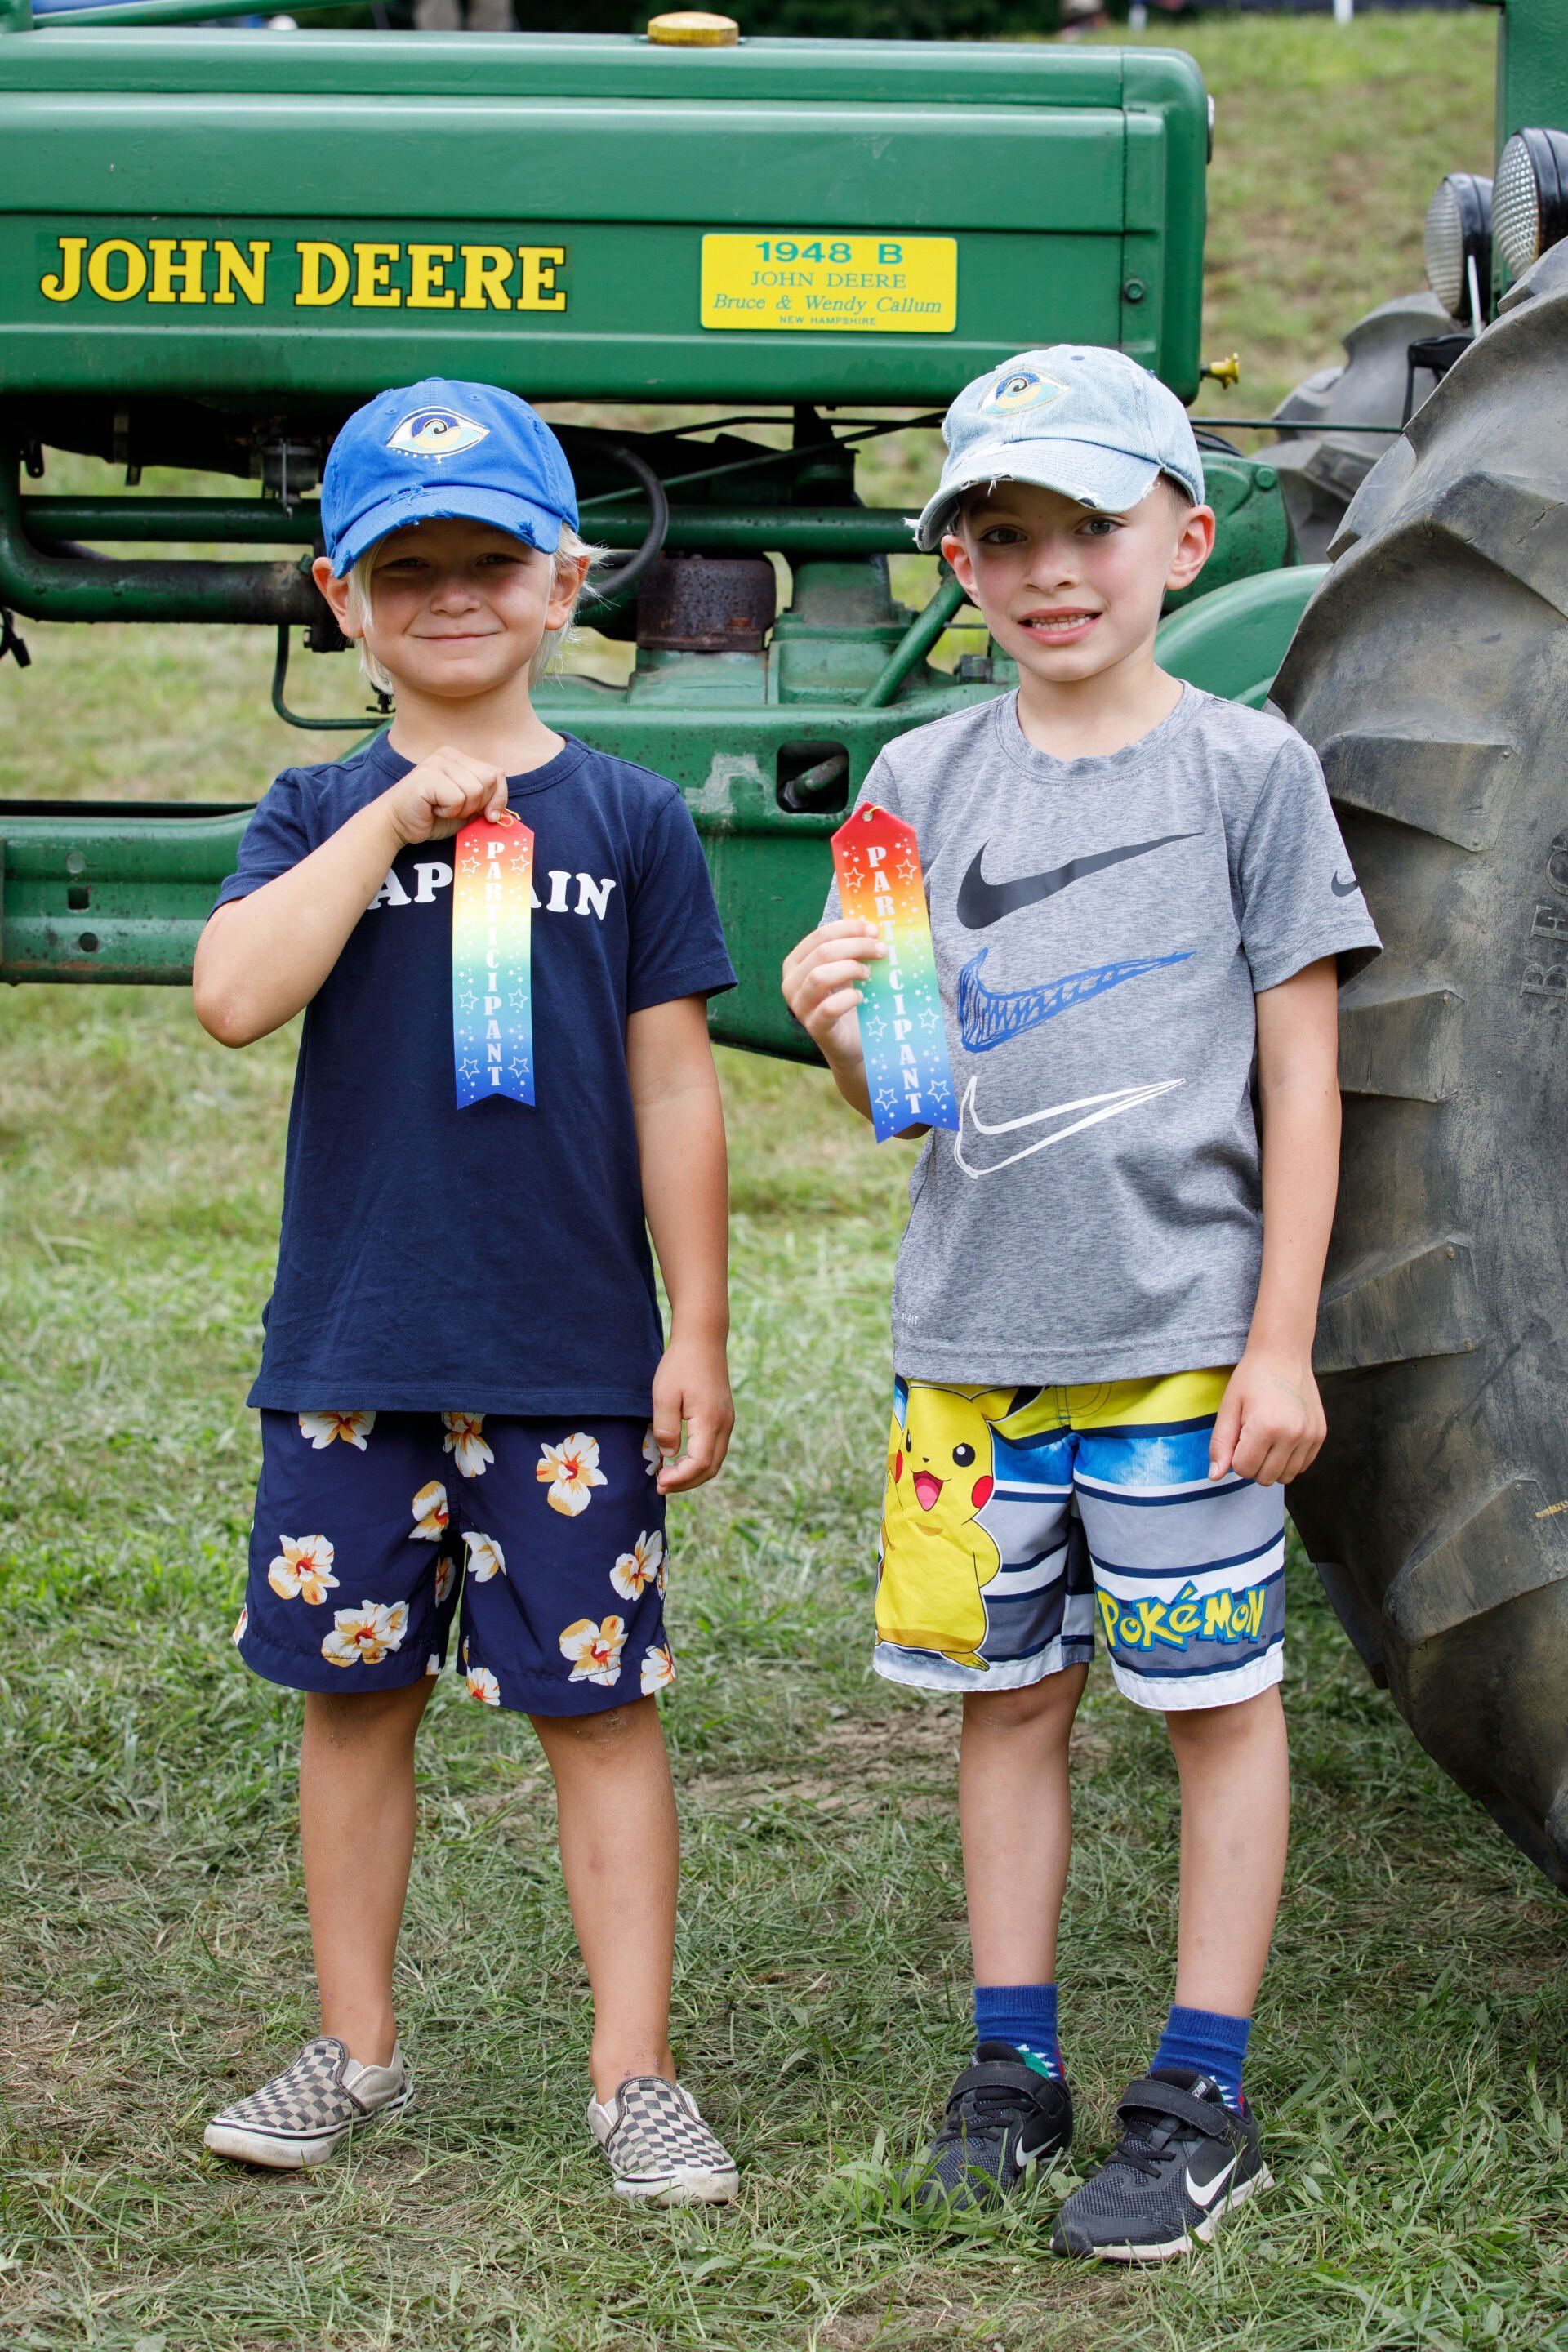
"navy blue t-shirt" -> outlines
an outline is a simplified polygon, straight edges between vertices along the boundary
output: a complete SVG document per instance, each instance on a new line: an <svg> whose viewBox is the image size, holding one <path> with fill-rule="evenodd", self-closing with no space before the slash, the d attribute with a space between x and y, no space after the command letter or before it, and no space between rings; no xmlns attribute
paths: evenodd
<svg viewBox="0 0 1568 2352"><path fill-rule="evenodd" d="M451 1410L530 1414L647 1414L662 1339L644 1211L626 1054L627 1015L653 1005L734 985L706 864L689 814L672 782L571 739L547 765L510 780L509 803L535 833L531 955L536 1103L495 1097L456 1108L451 995L452 841L405 846L306 1013L288 1135L280 1254L251 1405L289 1410ZM382 737L342 761L284 772L259 803L216 904L242 898L289 869L412 768Z"/></svg>

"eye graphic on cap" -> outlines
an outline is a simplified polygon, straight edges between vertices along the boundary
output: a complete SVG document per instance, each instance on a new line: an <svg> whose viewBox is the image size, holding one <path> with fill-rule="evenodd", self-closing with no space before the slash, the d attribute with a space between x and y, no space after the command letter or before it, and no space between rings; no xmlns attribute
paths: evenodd
<svg viewBox="0 0 1568 2352"><path fill-rule="evenodd" d="M417 457L447 457L471 449L489 436L489 428L449 407L425 407L410 413L399 423L386 443L388 449Z"/></svg>
<svg viewBox="0 0 1568 2352"><path fill-rule="evenodd" d="M984 410L1007 413L1051 401L1064 394L1065 386L1031 370L1021 369L1011 372L998 380L984 395L981 404Z"/></svg>

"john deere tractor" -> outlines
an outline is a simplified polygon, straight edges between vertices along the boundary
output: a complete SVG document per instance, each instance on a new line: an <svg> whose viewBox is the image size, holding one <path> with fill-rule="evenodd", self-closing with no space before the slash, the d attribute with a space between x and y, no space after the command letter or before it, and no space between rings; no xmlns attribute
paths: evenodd
<svg viewBox="0 0 1568 2352"><path fill-rule="evenodd" d="M858 496L857 454L879 435L938 418L961 383L1023 346L1078 339L1126 350L1188 400L1197 393L1209 103L1191 58L1153 49L740 40L721 18L657 20L646 38L200 30L253 0L121 0L30 17L27 0L0 0L0 646L22 618L244 623L270 633L277 709L351 705L354 668L310 578L321 467L339 422L371 392L432 374L488 379L608 421L563 428L591 536L605 546L594 625L634 648L626 684L562 676L541 691L552 721L675 777L704 837L742 984L714 1014L721 1040L784 1056L809 1051L777 998L778 960L822 904L830 834L879 748L900 730L1005 688L1014 673L984 635L953 639L962 592L939 572L918 610L894 603L888 558L911 551L910 517ZM1346 994L1347 1186L1322 1332L1335 1436L1299 1514L1350 1632L1427 1745L1554 1876L1568 1879L1568 1825L1556 1793L1568 1744L1568 1443L1549 1406L1559 1359L1568 817L1546 755L1567 677L1568 545L1558 493L1563 309L1548 258L1522 277L1501 227L1502 266L1478 263L1470 343L1359 492L1333 572L1301 562L1278 464L1205 436L1216 556L1161 634L1168 668L1254 704L1274 688L1323 752L1390 953ZM179 982L247 817L243 806L0 803L0 979ZM1527 129L1539 242L1559 236L1568 173L1555 179L1564 0L1510 0L1503 18L1502 135ZM125 494L82 498L48 488L52 453L87 453L125 470ZM226 497L136 495L148 466L230 478ZM159 541L253 552L158 559L116 551ZM650 408L700 419L646 429Z"/></svg>

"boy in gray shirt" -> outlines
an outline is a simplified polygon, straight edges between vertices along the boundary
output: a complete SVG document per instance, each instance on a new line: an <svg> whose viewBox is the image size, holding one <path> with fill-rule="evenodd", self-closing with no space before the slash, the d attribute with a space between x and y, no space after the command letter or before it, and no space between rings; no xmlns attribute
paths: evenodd
<svg viewBox="0 0 1568 2352"><path fill-rule="evenodd" d="M1336 983L1378 950L1312 751L1282 719L1215 699L1161 672L1152 652L1163 596L1196 579L1215 537L1195 438L1176 398L1121 353L1062 345L1025 354L965 388L948 413L942 482L920 520L919 544L942 550L1021 678L1016 692L908 733L882 752L861 793L913 824L923 866L959 1108L958 1129L925 1134L894 1284L895 1392L877 1597L876 1670L900 1684L964 1696L960 1804L975 1977L975 2042L919 2179L924 2199L989 2202L1070 2143L1072 2110L1056 2033L1056 1939L1071 1839L1067 1743L1099 1628L1120 1691L1167 1717L1184 1797L1176 1999L1149 2069L1121 2102L1121 2139L1057 2217L1056 2250L1146 2262L1182 2252L1269 2180L1241 2067L1283 1878L1289 1772L1282 1706L1284 1485L1314 1459L1325 1430L1310 1358L1337 1171ZM873 925L842 919L837 898L784 966L784 992L854 1108L870 1117L856 1010L870 962L888 951Z"/></svg>

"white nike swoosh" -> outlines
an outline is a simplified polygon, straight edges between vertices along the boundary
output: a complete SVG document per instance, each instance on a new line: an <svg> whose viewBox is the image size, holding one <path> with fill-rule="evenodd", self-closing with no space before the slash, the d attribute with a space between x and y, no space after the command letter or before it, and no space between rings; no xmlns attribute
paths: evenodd
<svg viewBox="0 0 1568 2352"><path fill-rule="evenodd" d="M961 1102L960 1129L953 1152L958 1165L973 1179L990 1175L1091 1126L1118 1116L1184 1085L1180 1078L1132 1087L1068 1101L994 1125L984 1122L973 1107L978 1077L972 1076ZM965 1120L977 1135L999 1136L1058 1118L1069 1118L1068 1124L1056 1128L988 1167L974 1167L963 1155ZM1070 1113L1085 1114L1069 1119Z"/></svg>
<svg viewBox="0 0 1568 2352"><path fill-rule="evenodd" d="M1186 2193L1193 2202L1205 2210L1212 2206L1235 2170L1239 2158L1239 2153L1210 2181L1201 2186L1194 2182L1189 2167L1184 2173L1184 2186Z"/></svg>

